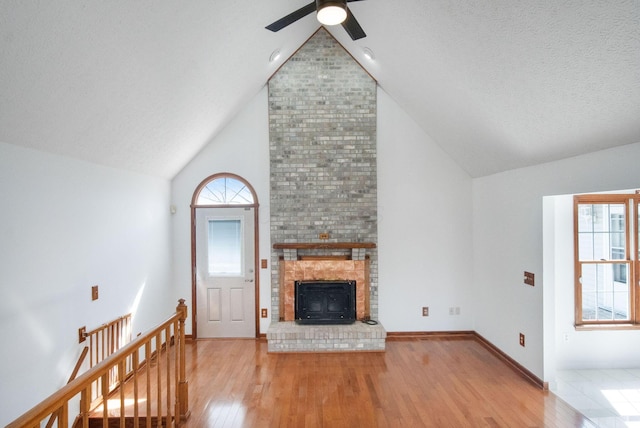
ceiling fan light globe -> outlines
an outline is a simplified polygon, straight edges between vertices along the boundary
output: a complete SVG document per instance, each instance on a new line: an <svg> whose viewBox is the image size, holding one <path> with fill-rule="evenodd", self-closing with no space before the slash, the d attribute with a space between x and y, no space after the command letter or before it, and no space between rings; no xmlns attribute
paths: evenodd
<svg viewBox="0 0 640 428"><path fill-rule="evenodd" d="M330 26L340 24L347 18L346 3L336 2L324 2L324 4L318 6L317 13L317 18L320 23L324 25Z"/></svg>

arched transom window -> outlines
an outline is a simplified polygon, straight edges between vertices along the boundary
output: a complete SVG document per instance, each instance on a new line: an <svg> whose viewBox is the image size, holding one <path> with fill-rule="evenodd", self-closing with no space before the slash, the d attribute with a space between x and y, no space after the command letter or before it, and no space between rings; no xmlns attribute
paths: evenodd
<svg viewBox="0 0 640 428"><path fill-rule="evenodd" d="M226 176L222 176L209 181L199 192L196 204L199 205L239 205L254 204L254 199L251 191L244 182L232 177Z"/></svg>

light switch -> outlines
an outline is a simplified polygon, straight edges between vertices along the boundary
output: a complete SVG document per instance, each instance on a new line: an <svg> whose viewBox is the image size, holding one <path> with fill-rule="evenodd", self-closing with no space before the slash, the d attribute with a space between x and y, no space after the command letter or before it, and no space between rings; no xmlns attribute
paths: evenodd
<svg viewBox="0 0 640 428"><path fill-rule="evenodd" d="M531 286L534 286L535 281L534 278L535 277L533 273L527 272L525 270L524 275L524 283Z"/></svg>

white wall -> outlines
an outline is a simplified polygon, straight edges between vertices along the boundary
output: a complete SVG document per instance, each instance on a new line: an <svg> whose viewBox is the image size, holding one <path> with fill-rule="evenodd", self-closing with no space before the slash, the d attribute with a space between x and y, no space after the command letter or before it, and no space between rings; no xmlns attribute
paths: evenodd
<svg viewBox="0 0 640 428"><path fill-rule="evenodd" d="M467 330L472 328L471 283L471 180L397 105L384 91L378 90L378 167L379 235L379 273L380 319L388 331ZM188 296L190 306L191 293L189 205L196 186L213 173L230 172L242 176L254 186L260 202L260 258L270 260L271 245L269 237L269 150L267 88L265 87L254 99L172 182L172 196L178 212L173 216L174 282L179 285L180 296ZM270 269L260 271L260 307L271 308ZM265 334L271 319L261 319L260 331ZM460 307L461 315L449 316L448 307ZM421 317L421 306L430 306L430 317Z"/></svg>
<svg viewBox="0 0 640 428"><path fill-rule="evenodd" d="M542 379L552 381L552 373L547 371L556 361L557 336L574 330L565 317L557 320L555 311L567 310L566 302L558 304L552 284L547 284L548 272L543 272L543 196L614 190L640 187L640 169L636 166L640 155L640 143L555 162L506 172L473 180L473 262L474 300L477 305L475 330ZM629 357L629 352L637 352L637 347L628 347L629 342L640 340L640 332L635 331L598 333L599 332L575 332L576 340L570 340L573 355L584 355L581 365L602 364L597 359L589 360L593 346L608 347L612 365ZM536 273L536 287L523 285L524 270ZM526 348L518 345L518 335L521 331L526 336ZM545 257L550 271L559 269ZM574 287L572 282L568 284L555 284L555 287ZM550 224L548 228L563 228L562 224ZM544 236L551 240L552 233L546 229ZM544 211L552 212L557 209L550 205ZM573 304L569 309L572 317Z"/></svg>
<svg viewBox="0 0 640 428"><path fill-rule="evenodd" d="M3 351L0 356L0 425L5 425L65 384L79 356L82 346L78 344L77 331L82 325L90 329L134 310L134 334L148 329L174 312L177 301L170 300L170 266L169 181L116 170L71 159L0 143L0 194L3 200L0 215L0 335L3 339ZM91 286L98 284L100 299L91 301ZM136 306L138 295L143 296Z"/></svg>
<svg viewBox="0 0 640 428"><path fill-rule="evenodd" d="M191 279L191 259L190 206L195 189L206 178L216 173L226 172L239 175L251 184L258 196L259 208L259 250L260 258L270 260L269 162L269 143L267 86L265 86L249 103L172 181L172 202L177 208L176 214L172 217L174 282L177 286L177 297L185 298L189 307L189 320L192 316ZM271 308L270 285L270 266L266 269L260 269L259 275L260 283L259 308ZM269 323L268 319L261 319L260 330L265 334ZM187 322L187 333L191 333L192 323Z"/></svg>
<svg viewBox="0 0 640 428"><path fill-rule="evenodd" d="M471 261L471 178L443 152L439 147L383 90L378 89L378 211L379 299L379 317L386 330L391 332L472 330L472 316L475 309L472 298ZM460 315L449 315L449 307L460 308ZM422 306L429 306L429 317L422 317Z"/></svg>

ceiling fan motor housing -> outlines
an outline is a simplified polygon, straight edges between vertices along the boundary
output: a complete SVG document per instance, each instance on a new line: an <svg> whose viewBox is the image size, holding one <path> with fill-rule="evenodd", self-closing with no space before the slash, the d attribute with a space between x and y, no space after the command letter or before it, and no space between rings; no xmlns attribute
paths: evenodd
<svg viewBox="0 0 640 428"><path fill-rule="evenodd" d="M347 18L347 10L346 1L324 0L316 0L316 8L318 21L325 25L336 25L341 23Z"/></svg>

